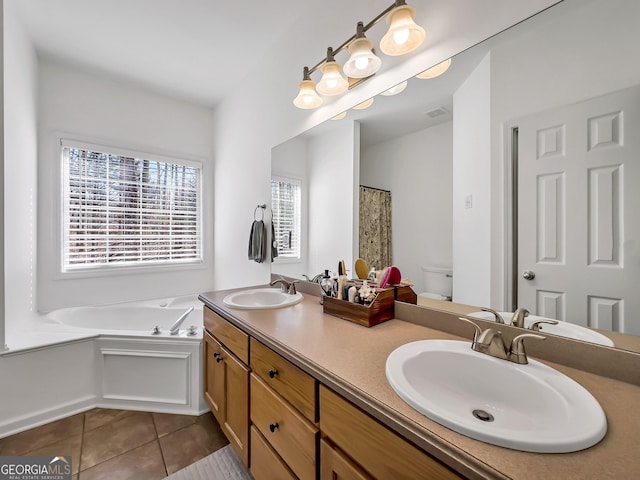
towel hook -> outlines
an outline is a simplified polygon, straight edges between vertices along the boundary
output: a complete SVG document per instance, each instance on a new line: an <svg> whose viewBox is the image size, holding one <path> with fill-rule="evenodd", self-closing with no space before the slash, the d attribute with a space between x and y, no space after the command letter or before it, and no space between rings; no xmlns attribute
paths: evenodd
<svg viewBox="0 0 640 480"><path fill-rule="evenodd" d="M255 208L254 213L254 221L256 221L256 211L257 213L258 209L261 209L261 219L259 220L263 221L264 219L264 212L266 208L266 204L260 204Z"/></svg>

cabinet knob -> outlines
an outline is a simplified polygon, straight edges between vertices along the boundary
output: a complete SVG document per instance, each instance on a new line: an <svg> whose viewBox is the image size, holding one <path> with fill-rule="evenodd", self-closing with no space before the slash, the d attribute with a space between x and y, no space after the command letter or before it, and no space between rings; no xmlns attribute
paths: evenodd
<svg viewBox="0 0 640 480"><path fill-rule="evenodd" d="M223 361L223 358L221 354L217 352L216 351L213 355L213 356L216 360L217 363L219 363Z"/></svg>
<svg viewBox="0 0 640 480"><path fill-rule="evenodd" d="M270 369L268 373L270 378L272 378L273 379L277 374L278 376L278 370L276 369Z"/></svg>
<svg viewBox="0 0 640 480"><path fill-rule="evenodd" d="M269 428L272 433L276 431L276 428L277 430L279 426L277 422L275 423L271 423L269 426Z"/></svg>
<svg viewBox="0 0 640 480"><path fill-rule="evenodd" d="M220 356L221 354L217 352L215 352L214 354L213 352L213 357L216 358Z"/></svg>

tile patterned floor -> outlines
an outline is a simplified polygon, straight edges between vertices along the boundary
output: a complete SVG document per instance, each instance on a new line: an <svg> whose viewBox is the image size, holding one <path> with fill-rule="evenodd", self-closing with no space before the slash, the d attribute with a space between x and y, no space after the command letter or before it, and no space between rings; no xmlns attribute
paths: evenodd
<svg viewBox="0 0 640 480"><path fill-rule="evenodd" d="M228 442L211 412L201 416L175 415L107 409L95 409L0 439L0 455L72 455L73 480L154 480L163 478L225 446Z"/></svg>

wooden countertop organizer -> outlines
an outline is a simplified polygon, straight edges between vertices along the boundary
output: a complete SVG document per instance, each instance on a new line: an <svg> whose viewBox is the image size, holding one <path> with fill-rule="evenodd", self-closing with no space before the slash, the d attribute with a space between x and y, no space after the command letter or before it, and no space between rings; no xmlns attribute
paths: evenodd
<svg viewBox="0 0 640 480"><path fill-rule="evenodd" d="M417 296L410 286L402 286L398 285L383 289L377 289L377 293L375 299L368 305L363 305L346 301L331 297L324 297L323 302L323 312L367 327L371 327L394 318L395 314L394 309L394 304L395 300L403 301L415 304L417 301Z"/></svg>

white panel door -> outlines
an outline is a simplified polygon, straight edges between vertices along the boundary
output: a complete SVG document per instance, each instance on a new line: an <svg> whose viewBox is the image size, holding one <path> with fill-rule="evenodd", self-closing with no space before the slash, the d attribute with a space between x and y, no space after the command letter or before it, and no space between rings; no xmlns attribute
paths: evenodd
<svg viewBox="0 0 640 480"><path fill-rule="evenodd" d="M567 321L584 326L640 335L640 87L634 87L590 100L528 116L514 123L518 126L518 304L535 314Z"/></svg>

